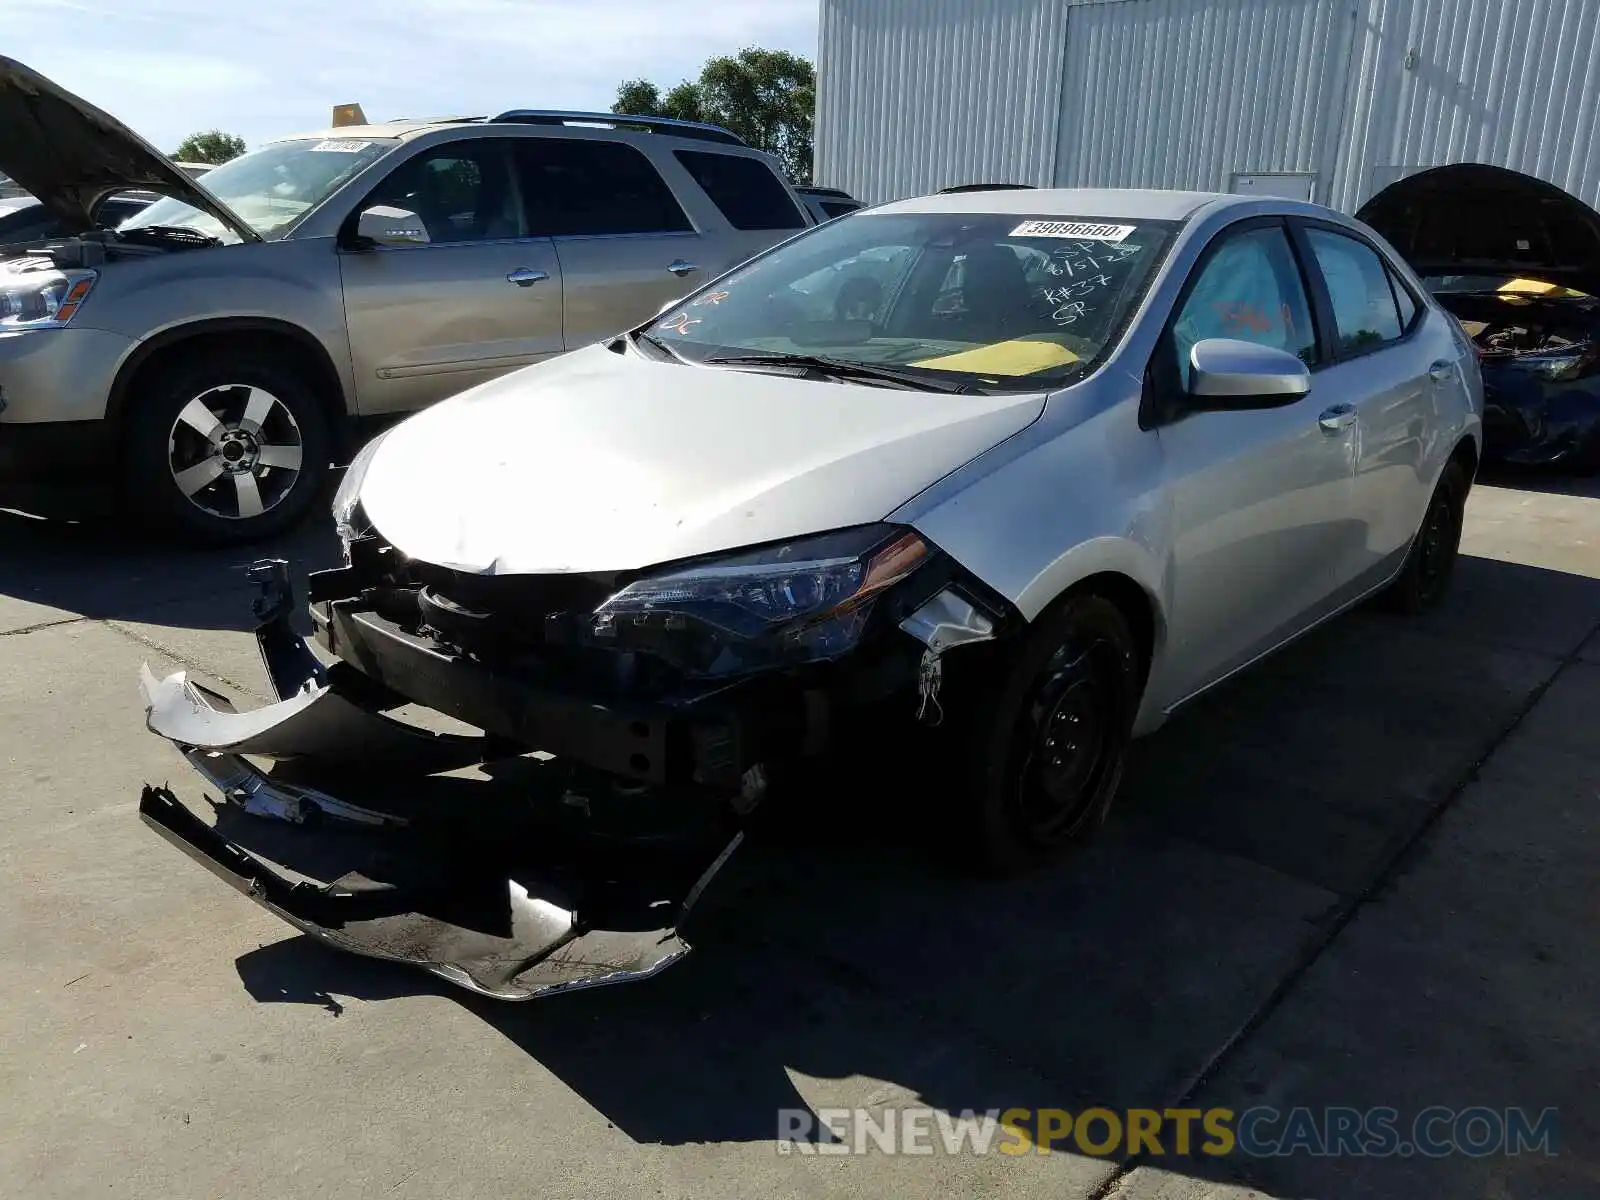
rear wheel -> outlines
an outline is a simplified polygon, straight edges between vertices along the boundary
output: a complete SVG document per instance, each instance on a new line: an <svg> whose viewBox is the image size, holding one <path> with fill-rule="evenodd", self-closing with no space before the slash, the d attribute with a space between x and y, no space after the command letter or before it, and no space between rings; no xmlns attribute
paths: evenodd
<svg viewBox="0 0 1600 1200"><path fill-rule="evenodd" d="M1058 856L1091 834L1103 821L1120 785L1142 686L1141 655L1126 620L1114 603L1097 594L1072 596L1039 623L993 693L973 709L968 820L957 824L966 851L983 869L1005 872L1020 870Z"/></svg>
<svg viewBox="0 0 1600 1200"><path fill-rule="evenodd" d="M1464 510L1470 482L1466 469L1459 460L1452 460L1442 473L1401 573L1382 598L1388 608L1406 614L1419 614L1436 606L1447 591L1457 557L1464 519Z"/></svg>
<svg viewBox="0 0 1600 1200"><path fill-rule="evenodd" d="M297 522L319 493L327 476L330 448L328 422L322 403L298 373L258 351L233 355L203 355L181 361L157 376L129 418L127 482L130 500L151 524L192 539L213 543L243 542L277 534Z"/></svg>

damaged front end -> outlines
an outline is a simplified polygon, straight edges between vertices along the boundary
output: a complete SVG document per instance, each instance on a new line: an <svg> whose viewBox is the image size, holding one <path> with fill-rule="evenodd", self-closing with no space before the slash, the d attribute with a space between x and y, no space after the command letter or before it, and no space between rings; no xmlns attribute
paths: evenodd
<svg viewBox="0 0 1600 1200"><path fill-rule="evenodd" d="M184 674L141 679L150 730L174 742L214 795L207 812L188 806L168 787L146 787L140 816L172 843L295 927L342 950L413 964L479 993L509 1001L650 976L689 952L680 927L743 838L751 812L795 763L827 752L837 732L891 706L937 719L944 655L959 646L996 641L1015 617L913 533L880 527L868 535L836 535L790 575L774 575L755 553L652 576L481 576L407 559L373 534L351 539L347 566L310 576L310 614L323 657L296 634L286 563L257 563L256 638L278 702L248 713ZM802 620L769 621L772 603L818 588ZM415 705L467 725L467 733L435 733L405 716Z"/></svg>

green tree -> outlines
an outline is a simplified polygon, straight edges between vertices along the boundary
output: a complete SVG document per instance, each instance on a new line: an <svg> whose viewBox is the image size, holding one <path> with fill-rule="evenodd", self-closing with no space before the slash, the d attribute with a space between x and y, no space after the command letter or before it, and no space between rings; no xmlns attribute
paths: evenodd
<svg viewBox="0 0 1600 1200"><path fill-rule="evenodd" d="M697 80L682 82L663 94L655 83L639 78L621 84L612 112L706 121L729 128L752 145L776 156L795 183L811 181L815 101L815 71L810 61L785 51L772 51L751 47L733 56L712 57L705 63Z"/></svg>
<svg viewBox="0 0 1600 1200"><path fill-rule="evenodd" d="M209 163L214 165L226 162L243 154L247 148L242 137L216 129L208 131L191 134L182 141L171 156L175 161Z"/></svg>

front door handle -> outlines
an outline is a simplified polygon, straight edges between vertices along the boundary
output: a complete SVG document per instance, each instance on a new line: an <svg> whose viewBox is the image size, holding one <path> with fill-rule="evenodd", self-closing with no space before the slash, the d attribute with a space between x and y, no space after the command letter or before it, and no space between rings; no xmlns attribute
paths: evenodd
<svg viewBox="0 0 1600 1200"><path fill-rule="evenodd" d="M548 280L550 276L546 271L522 267L509 272L505 277L507 281L515 284L520 287L528 287L538 282Z"/></svg>
<svg viewBox="0 0 1600 1200"><path fill-rule="evenodd" d="M1428 374L1431 380L1437 384L1442 384L1450 379L1454 371L1454 364L1447 360L1438 360L1429 367Z"/></svg>
<svg viewBox="0 0 1600 1200"><path fill-rule="evenodd" d="M698 266L680 258L668 265L666 270L680 278L698 270Z"/></svg>
<svg viewBox="0 0 1600 1200"><path fill-rule="evenodd" d="M1338 434L1352 426L1357 419L1357 411L1352 404L1339 404L1326 409L1319 415L1318 422L1321 429L1328 434Z"/></svg>

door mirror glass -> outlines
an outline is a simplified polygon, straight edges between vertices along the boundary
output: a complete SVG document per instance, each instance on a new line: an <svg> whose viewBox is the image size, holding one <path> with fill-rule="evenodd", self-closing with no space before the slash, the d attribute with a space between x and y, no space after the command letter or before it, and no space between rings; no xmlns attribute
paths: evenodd
<svg viewBox="0 0 1600 1200"><path fill-rule="evenodd" d="M1194 399L1189 407L1207 409L1258 408L1290 403L1306 395L1311 389L1310 373L1304 362L1293 353L1254 342L1224 338L1207 338L1194 343L1189 354L1189 395Z"/></svg>
<svg viewBox="0 0 1600 1200"><path fill-rule="evenodd" d="M359 238L372 245L392 248L428 245L431 240L423 221L415 212L392 206L378 205L367 208L359 214L356 231Z"/></svg>

